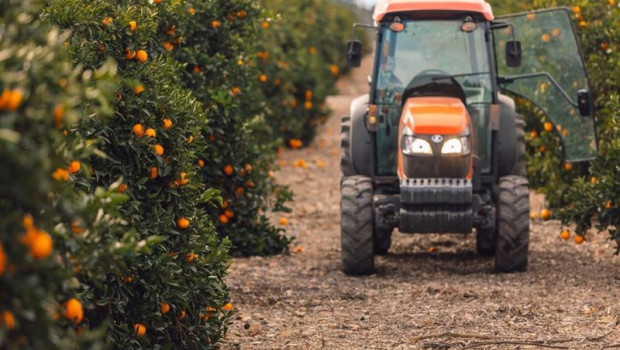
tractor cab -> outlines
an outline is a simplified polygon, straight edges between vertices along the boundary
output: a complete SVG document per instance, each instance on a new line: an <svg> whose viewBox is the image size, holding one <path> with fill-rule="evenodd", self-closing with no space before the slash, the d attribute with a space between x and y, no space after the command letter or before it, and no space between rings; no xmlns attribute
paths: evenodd
<svg viewBox="0 0 620 350"><path fill-rule="evenodd" d="M514 100L507 95L528 99L553 122L562 141L566 162L593 160L597 151L589 83L572 25L570 14L566 9L554 9L495 18L490 5L483 0L382 0L376 7L373 17L376 34L374 62L369 93L353 101L350 115L342 118L342 244L344 272L352 274L370 273L374 268L373 254L387 254L394 227L405 233L476 233L478 253L495 256L495 270L506 272L526 270L529 242L529 194L525 170L524 119L516 112ZM362 54L360 41L353 40L346 46L350 65L359 67ZM353 214L356 224L363 216L369 225L352 225Z"/></svg>

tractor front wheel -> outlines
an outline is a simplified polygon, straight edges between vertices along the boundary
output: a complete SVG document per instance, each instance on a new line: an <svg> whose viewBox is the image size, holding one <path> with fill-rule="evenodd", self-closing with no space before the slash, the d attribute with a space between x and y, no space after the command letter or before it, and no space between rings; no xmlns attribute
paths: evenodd
<svg viewBox="0 0 620 350"><path fill-rule="evenodd" d="M352 176L343 178L341 189L341 241L343 269L344 273L348 275L364 275L374 273L373 226L373 207L372 203L373 193L372 183L370 178L363 176Z"/></svg>
<svg viewBox="0 0 620 350"><path fill-rule="evenodd" d="M529 188L527 179L525 177L511 175L500 178L499 189L499 197L497 209L498 221L498 231L495 254L495 270L498 272L512 272L523 271L527 270L529 245Z"/></svg>

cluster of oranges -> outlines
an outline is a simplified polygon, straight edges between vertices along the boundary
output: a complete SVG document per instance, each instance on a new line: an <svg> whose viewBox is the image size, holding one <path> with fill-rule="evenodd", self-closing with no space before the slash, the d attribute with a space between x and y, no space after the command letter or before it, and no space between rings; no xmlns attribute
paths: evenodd
<svg viewBox="0 0 620 350"><path fill-rule="evenodd" d="M45 231L35 227L33 218L29 213L22 218L22 225L26 231L20 238L20 242L28 247L31 255L34 259L39 260L46 258L53 252L53 244L52 237Z"/></svg>
<svg viewBox="0 0 620 350"><path fill-rule="evenodd" d="M570 239L571 235L570 231L565 229L563 230L562 230L560 235L561 239L566 240ZM583 236L581 235L576 235L574 239L574 242L577 244L582 244L585 240Z"/></svg>
<svg viewBox="0 0 620 350"><path fill-rule="evenodd" d="M51 177L59 181L67 181L69 178L70 174L75 174L79 172L81 168L81 162L77 160L73 160L68 166L67 168L58 167L52 172Z"/></svg>

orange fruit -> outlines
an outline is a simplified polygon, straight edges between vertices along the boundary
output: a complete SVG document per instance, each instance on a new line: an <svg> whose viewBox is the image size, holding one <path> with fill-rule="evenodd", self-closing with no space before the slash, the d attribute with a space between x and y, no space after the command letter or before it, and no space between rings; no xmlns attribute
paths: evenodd
<svg viewBox="0 0 620 350"><path fill-rule="evenodd" d="M222 308L222 310L227 311L231 311L235 308L234 307L231 303L229 303L225 304Z"/></svg>
<svg viewBox="0 0 620 350"><path fill-rule="evenodd" d="M12 312L8 311L3 311L5 312L0 313L0 325L4 326L9 331L14 329L15 327L15 318Z"/></svg>
<svg viewBox="0 0 620 350"><path fill-rule="evenodd" d="M188 9L188 11L190 15L194 15L196 11L194 7L192 7Z"/></svg>
<svg viewBox="0 0 620 350"><path fill-rule="evenodd" d="M267 75L263 74L262 74L259 77L259 81L262 83L268 82L266 81L268 80Z"/></svg>
<svg viewBox="0 0 620 350"><path fill-rule="evenodd" d="M174 49L174 45L170 42L166 41L164 41L162 45L166 50L170 52Z"/></svg>
<svg viewBox="0 0 620 350"><path fill-rule="evenodd" d="M330 67L331 72L333 76L338 76L340 72L339 67L336 65L332 64Z"/></svg>
<svg viewBox="0 0 620 350"><path fill-rule="evenodd" d="M0 242L0 276L2 276L4 272L5 271L7 258L2 244Z"/></svg>
<svg viewBox="0 0 620 350"><path fill-rule="evenodd" d="M81 168L81 163L77 160L75 160L71 162L68 168L69 173L74 174L78 172Z"/></svg>
<svg viewBox="0 0 620 350"><path fill-rule="evenodd" d="M582 20L579 22L579 26L583 28L587 27L587 21L583 20Z"/></svg>
<svg viewBox="0 0 620 350"><path fill-rule="evenodd" d="M73 298L66 301L64 305L64 317L69 320L75 320L76 324L80 324L83 319L83 308L81 303L77 298Z"/></svg>
<svg viewBox="0 0 620 350"><path fill-rule="evenodd" d="M12 90L6 103L6 108L12 111L13 111L17 110L22 101L23 97L23 93L19 90Z"/></svg>
<svg viewBox="0 0 620 350"><path fill-rule="evenodd" d="M191 252L191 253L187 255L185 260L187 261L185 262L192 263L197 257L197 255L193 252Z"/></svg>
<svg viewBox="0 0 620 350"><path fill-rule="evenodd" d="M152 167L150 170L150 176L148 176L152 179L153 179L157 178L158 174L158 170L157 167Z"/></svg>
<svg viewBox="0 0 620 350"><path fill-rule="evenodd" d="M540 217L544 220L548 220L551 216L551 211L549 209L545 208L541 210L541 212Z"/></svg>
<svg viewBox="0 0 620 350"><path fill-rule="evenodd" d="M204 160L200 159L199 158L198 163L197 161L199 167L202 168L206 165L205 164Z"/></svg>
<svg viewBox="0 0 620 350"><path fill-rule="evenodd" d="M183 320L186 316L187 315L186 310L182 310L181 313L178 318L179 320Z"/></svg>
<svg viewBox="0 0 620 350"><path fill-rule="evenodd" d="M150 128L149 128L147 129L146 129L144 134L149 137L155 137L156 135L156 131L154 129Z"/></svg>
<svg viewBox="0 0 620 350"><path fill-rule="evenodd" d="M536 139L538 136L538 132L536 130L532 130L534 131L531 131L530 136L531 134L531 139Z"/></svg>
<svg viewBox="0 0 620 350"><path fill-rule="evenodd" d="M219 217L219 221L223 224L227 224L229 222L229 218L224 214L221 214Z"/></svg>
<svg viewBox="0 0 620 350"><path fill-rule="evenodd" d="M591 177L590 181L592 185L596 185L598 181L598 179L594 176L592 177Z"/></svg>
<svg viewBox="0 0 620 350"><path fill-rule="evenodd" d="M129 23L130 31L135 31L137 28L137 23L134 21L130 21Z"/></svg>
<svg viewBox="0 0 620 350"><path fill-rule="evenodd" d="M170 310L170 305L168 303L162 302L160 306L160 310L162 314L167 314Z"/></svg>
<svg viewBox="0 0 620 350"><path fill-rule="evenodd" d="M570 237L570 232L567 230L563 230L561 233L561 238L564 240L568 240Z"/></svg>
<svg viewBox="0 0 620 350"><path fill-rule="evenodd" d="M103 28L108 28L106 27L114 22L114 19L110 17L105 17L102 21Z"/></svg>
<svg viewBox="0 0 620 350"><path fill-rule="evenodd" d="M241 19L246 17L247 13L245 10L239 10L237 13L237 17Z"/></svg>
<svg viewBox="0 0 620 350"><path fill-rule="evenodd" d="M166 130L170 128L173 124L171 120L169 118L165 118L163 119L162 120L163 126L161 127Z"/></svg>
<svg viewBox="0 0 620 350"><path fill-rule="evenodd" d="M160 156L164 154L164 150L163 146L162 146L158 144L157 144L153 146L156 153L157 154Z"/></svg>
<svg viewBox="0 0 620 350"><path fill-rule="evenodd" d="M146 89L141 85L136 85L133 89L133 90L135 94L139 94L143 92Z"/></svg>
<svg viewBox="0 0 620 350"><path fill-rule="evenodd" d="M219 21L215 20L214 19L211 23L211 26L216 29L220 28L221 25Z"/></svg>
<svg viewBox="0 0 620 350"><path fill-rule="evenodd" d="M555 37L558 37L560 34L560 30L557 28L553 28L551 32L551 35Z"/></svg>
<svg viewBox="0 0 620 350"><path fill-rule="evenodd" d="M582 244L584 241L584 237L580 235L576 235L574 240L576 244Z"/></svg>
<svg viewBox="0 0 620 350"><path fill-rule="evenodd" d="M0 110L5 109L11 94L11 90L5 88L0 96Z"/></svg>
<svg viewBox="0 0 620 350"><path fill-rule="evenodd" d="M231 219L234 217L234 212L232 210L228 209L226 209L224 214L225 216Z"/></svg>
<svg viewBox="0 0 620 350"><path fill-rule="evenodd" d="M536 14L532 13L528 13L527 15L527 19L532 20L536 17Z"/></svg>
<svg viewBox="0 0 620 350"><path fill-rule="evenodd" d="M269 28L270 24L268 21L263 21L262 23L262 27L265 29Z"/></svg>
<svg viewBox="0 0 620 350"><path fill-rule="evenodd" d="M553 130L553 126L552 123L548 122L545 122L544 125L544 130L548 132L551 132Z"/></svg>
<svg viewBox="0 0 620 350"><path fill-rule="evenodd" d="M608 42L605 42L601 43L601 48L603 51L607 51L609 47L609 43Z"/></svg>
<svg viewBox="0 0 620 350"><path fill-rule="evenodd" d="M564 168L567 172L568 171L572 170L572 164L570 163L564 163Z"/></svg>
<svg viewBox="0 0 620 350"><path fill-rule="evenodd" d="M181 229L186 229L190 224L189 220L184 217L182 217L177 220L177 226Z"/></svg>
<svg viewBox="0 0 620 350"><path fill-rule="evenodd" d="M287 226L289 224L289 220L287 218L283 217L279 220L279 224L283 226Z"/></svg>
<svg viewBox="0 0 620 350"><path fill-rule="evenodd" d="M612 205L612 201L610 200L608 200L605 204L605 208L607 209L611 209ZM0 274L1 276L1 272Z"/></svg>
<svg viewBox="0 0 620 350"><path fill-rule="evenodd" d="M308 110L312 108L313 105L311 101L306 101L304 104L304 108Z"/></svg>
<svg viewBox="0 0 620 350"><path fill-rule="evenodd" d="M138 137L142 137L144 134L144 129L142 125L143 124L135 124L132 128L132 130L135 136Z"/></svg>
<svg viewBox="0 0 620 350"><path fill-rule="evenodd" d="M550 40L550 35L546 33L544 33L543 35L542 33L541 40L544 42L549 42Z"/></svg>
<svg viewBox="0 0 620 350"><path fill-rule="evenodd" d="M229 176L231 176L234 172L234 168L230 165L226 165L224 168L224 173Z"/></svg>
<svg viewBox="0 0 620 350"><path fill-rule="evenodd" d="M134 331L137 337L141 337L145 335L146 331L146 326L143 324L137 323L135 324L134 325Z"/></svg>
<svg viewBox="0 0 620 350"><path fill-rule="evenodd" d="M146 62L148 58L148 55L146 51L144 50L138 50L136 53L136 59L141 62Z"/></svg>
<svg viewBox="0 0 620 350"><path fill-rule="evenodd" d="M539 150L541 153L545 153L546 149L546 146L545 145L541 145L539 148Z"/></svg>
<svg viewBox="0 0 620 350"><path fill-rule="evenodd" d="M228 201L226 200L224 200L221 205L221 208L225 209L228 208Z"/></svg>
<svg viewBox="0 0 620 350"><path fill-rule="evenodd" d="M71 228L72 232L76 234L80 234L84 232L85 230L79 221L72 221L71 224Z"/></svg>
<svg viewBox="0 0 620 350"><path fill-rule="evenodd" d="M246 164L245 167L245 169L248 174L252 173L253 170L253 166L250 164Z"/></svg>
<svg viewBox="0 0 620 350"><path fill-rule="evenodd" d="M235 189L235 193L239 196L243 195L245 192L244 188L242 187L238 187Z"/></svg>
<svg viewBox="0 0 620 350"><path fill-rule="evenodd" d="M154 3L160 3L164 0L154 0Z"/></svg>
<svg viewBox="0 0 620 350"><path fill-rule="evenodd" d="M305 96L306 100L311 100L313 95L312 91L310 90L306 90L305 92Z"/></svg>
<svg viewBox="0 0 620 350"><path fill-rule="evenodd" d="M436 252L437 250L434 246L430 246L427 250L429 254L432 254Z"/></svg>
<svg viewBox="0 0 620 350"><path fill-rule="evenodd" d="M57 168L51 175L55 180L62 181L67 181L69 178L69 171L65 169L61 168Z"/></svg>
<svg viewBox="0 0 620 350"><path fill-rule="evenodd" d="M123 193L128 189L128 185L126 184L122 184L118 187L118 191L121 193Z"/></svg>
<svg viewBox="0 0 620 350"><path fill-rule="evenodd" d="M240 94L241 93L241 89L238 87L233 87L231 91L234 96L235 94L235 96Z"/></svg>
<svg viewBox="0 0 620 350"><path fill-rule="evenodd" d="M573 8L573 12L576 13L580 13L580 7L578 6L574 6Z"/></svg>
<svg viewBox="0 0 620 350"><path fill-rule="evenodd" d="M43 231L39 231L33 238L34 238L30 243L30 252L32 256L36 259L43 259L47 257L52 253L53 249L53 242L51 236L47 232Z"/></svg>
<svg viewBox="0 0 620 350"><path fill-rule="evenodd" d="M128 48L126 48L124 52L125 52L125 56L124 57L129 60L130 60L136 57L136 52L131 50Z"/></svg>
<svg viewBox="0 0 620 350"><path fill-rule="evenodd" d="M189 135L187 143L192 143L194 139L193 135Z"/></svg>
<svg viewBox="0 0 620 350"><path fill-rule="evenodd" d="M62 105L56 105L54 109L54 124L55 128L59 128L61 124L65 114L65 107Z"/></svg>

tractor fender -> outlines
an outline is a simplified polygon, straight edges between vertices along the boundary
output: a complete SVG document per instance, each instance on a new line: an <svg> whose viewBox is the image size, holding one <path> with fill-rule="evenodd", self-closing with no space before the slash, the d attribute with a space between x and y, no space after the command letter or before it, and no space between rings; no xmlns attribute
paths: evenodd
<svg viewBox="0 0 620 350"><path fill-rule="evenodd" d="M371 176L370 162L371 148L371 141L370 134L366 127L365 117L368 110L369 95L365 94L355 99L351 102L351 125L349 139L349 150L352 163L357 175Z"/></svg>
<svg viewBox="0 0 620 350"><path fill-rule="evenodd" d="M498 174L500 177L515 174L515 172L522 172L521 167L525 165L520 163L524 160L524 151L520 149L525 145L520 145L519 135L523 134L523 120L516 112L515 103L513 99L505 95L499 94L498 99L500 106L500 118L497 147Z"/></svg>

